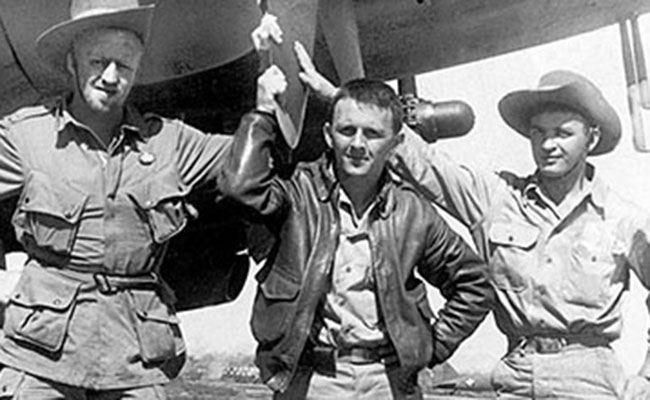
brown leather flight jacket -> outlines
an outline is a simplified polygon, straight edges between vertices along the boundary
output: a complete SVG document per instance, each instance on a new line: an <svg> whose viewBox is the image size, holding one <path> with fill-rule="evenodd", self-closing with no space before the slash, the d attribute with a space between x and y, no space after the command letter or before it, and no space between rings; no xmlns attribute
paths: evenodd
<svg viewBox="0 0 650 400"><path fill-rule="evenodd" d="M256 277L259 283L251 322L253 333L259 344L256 361L265 382L282 370L293 373L306 346L319 304L330 287L330 275L339 236L339 219L336 206L339 185L326 156L315 162L299 164L291 176L285 179L278 177L271 165L271 153L275 136L275 121L268 116L255 113L245 116L242 124L250 129L237 131L222 181L224 193L251 208L273 234L274 244L265 265ZM448 358L463 340L472 333L490 309L493 297L485 264L443 220L431 205L422 198L409 186L392 178L386 172L379 195L380 199L369 233L378 300L388 336L398 356L400 367L412 371L441 362ZM447 301L436 318L428 305L425 287L420 277L440 289Z"/></svg>

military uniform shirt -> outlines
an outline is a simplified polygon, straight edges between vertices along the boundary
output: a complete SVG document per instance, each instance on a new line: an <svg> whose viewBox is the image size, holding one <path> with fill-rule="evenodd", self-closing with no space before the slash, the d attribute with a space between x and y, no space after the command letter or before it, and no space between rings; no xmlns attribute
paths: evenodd
<svg viewBox="0 0 650 400"><path fill-rule="evenodd" d="M480 253L488 260L492 281L497 293L496 319L499 329L512 340L525 336L583 336L616 339L620 337L622 321L621 309L623 294L628 287L631 272L637 276L646 288L650 287L650 217L636 206L622 199L595 175L595 169L588 164L586 182L579 197L560 209L542 193L536 176L518 177L510 173L484 174L457 165L444 154L432 148L427 161L435 172L433 180L424 184L444 194L445 207L470 228Z"/></svg>
<svg viewBox="0 0 650 400"><path fill-rule="evenodd" d="M188 216L184 198L192 188L208 181L217 186L216 177L231 139L225 136L207 135L178 121L165 120L154 115L141 115L131 107L126 109L124 120L112 141L105 146L92 131L74 118L60 102L50 107L43 106L24 109L0 122L0 198L20 194L13 222L18 239L25 246L29 260L6 310L5 335L0 342L0 363L65 384L97 389L107 389L163 383L177 374L184 349L176 316L155 290L127 290L108 295L97 292L92 283L93 272L123 275L141 275L156 269L164 253L166 242L185 226ZM34 312L40 313L40 319L33 318ZM153 361L143 361L148 355Z"/></svg>
<svg viewBox="0 0 650 400"><path fill-rule="evenodd" d="M340 224L340 233L332 270L331 285L323 306L322 316L324 324L319 336L320 342L331 346L347 348L354 347L374 347L385 344L387 340L378 302L368 230L376 210L377 202L373 202L362 216L357 217L352 204L344 190L339 189L338 212Z"/></svg>

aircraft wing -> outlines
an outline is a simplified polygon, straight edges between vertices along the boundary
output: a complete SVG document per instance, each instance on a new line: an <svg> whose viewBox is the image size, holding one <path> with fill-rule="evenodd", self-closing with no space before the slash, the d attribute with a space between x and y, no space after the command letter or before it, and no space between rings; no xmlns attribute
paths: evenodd
<svg viewBox="0 0 650 400"><path fill-rule="evenodd" d="M571 36L611 24L633 15L650 11L650 2L642 0L398 0L350 0L353 10L353 28L358 31L354 36L349 28L345 33L358 43L346 46L336 45L331 38L341 43L341 27L336 14L321 19L321 39L316 38L312 54L321 55L318 64L332 79L338 80L336 69L343 70L346 65L358 66L360 61L351 59L350 54L360 54L366 76L382 79L393 79L457 65ZM212 69L234 60L252 50L248 38L249 33L257 23L260 14L255 1L149 0L158 4L157 23L153 29L153 44L148 55L142 83L154 83ZM34 40L44 29L67 18L70 0L0 0L0 116L55 92L63 86L63 82L41 65L34 51ZM328 8L337 3L324 0L291 0L294 20L305 17L320 4L327 4ZM255 79L258 66L243 70L235 63L230 69L236 69L240 80ZM360 52L345 52L355 45L360 48ZM289 0L267 0L271 5ZM344 6L332 12L346 13ZM314 38L312 31L302 38ZM183 113L175 104L175 113ZM291 25L291 17L283 23ZM349 19L349 15L341 15L342 19ZM307 23L303 29L311 29Z"/></svg>
<svg viewBox="0 0 650 400"><path fill-rule="evenodd" d="M368 76L384 79L392 79L407 75L413 75L478 60L579 34L615 23L634 14L650 12L650 2L643 0L477 0L356 0L355 4L363 62Z"/></svg>
<svg viewBox="0 0 650 400"><path fill-rule="evenodd" d="M311 33L302 36L299 29L292 33L296 38L312 38L314 43L306 43L320 70L334 82L359 74L381 79L394 79L465 63L586 32L650 10L650 1L641 0L268 0L269 3L292 2L283 21L286 26L304 15L313 15L316 6L319 17L316 32L307 24L303 24ZM258 22L260 16L256 0L156 0L162 11L156 18L166 17L153 29L162 32L158 36L171 35L171 39L159 41L147 57L148 64L141 82L145 84L133 89L132 100L143 110L179 118L208 132L233 132L242 114L254 106L255 84L260 64L249 43L248 34ZM212 194L204 194L192 199L200 211L202 217L172 241L164 268L167 278L182 289L181 308L192 308L220 302L239 289L216 286L196 288L197 274L204 272L211 274L203 282L218 282L233 271L240 274L235 280L241 282L246 274L236 253L243 244L243 228L227 206L215 207ZM58 91L64 84L40 64L34 50L34 40L44 29L67 18L70 0L0 0L0 117ZM312 158L320 145L319 122L324 117L322 107L308 107L305 134L309 140L298 147L296 158ZM0 203L0 237L6 250L17 247L8 221L15 198ZM214 46L227 35L226 46ZM214 264L231 265L225 269L214 269Z"/></svg>

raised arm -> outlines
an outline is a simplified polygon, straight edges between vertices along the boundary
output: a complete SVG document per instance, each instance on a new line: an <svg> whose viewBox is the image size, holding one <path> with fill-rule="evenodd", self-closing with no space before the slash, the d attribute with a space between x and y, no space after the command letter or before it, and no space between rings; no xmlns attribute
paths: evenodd
<svg viewBox="0 0 650 400"><path fill-rule="evenodd" d="M245 115L234 137L222 176L221 184L224 194L264 215L271 215L281 210L287 201L284 189L272 165L272 148L276 132L275 120L273 116L274 102L275 97L286 90L286 83L283 73L276 67L272 65L258 80L257 108L255 112Z"/></svg>
<svg viewBox="0 0 650 400"><path fill-rule="evenodd" d="M427 143L418 135L409 128L404 127L406 139L402 145L397 148L396 155L393 161L393 166L404 178L413 182L428 199L435 202L470 228L480 222L497 195L506 188L505 184L499 176L492 172L476 171L466 166L461 166L445 153L436 149L435 145Z"/></svg>

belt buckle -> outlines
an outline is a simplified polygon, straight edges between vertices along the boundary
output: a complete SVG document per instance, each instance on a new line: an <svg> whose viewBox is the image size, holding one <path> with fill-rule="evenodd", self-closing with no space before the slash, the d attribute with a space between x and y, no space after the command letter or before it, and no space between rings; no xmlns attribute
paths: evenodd
<svg viewBox="0 0 650 400"><path fill-rule="evenodd" d="M116 288L112 287L107 277L103 274L99 273L92 274L97 287L98 291L103 294L113 294L117 292Z"/></svg>
<svg viewBox="0 0 650 400"><path fill-rule="evenodd" d="M150 275L152 279L152 282L150 282L154 285L156 285L160 284L160 278L158 274L152 271L147 275Z"/></svg>
<svg viewBox="0 0 650 400"><path fill-rule="evenodd" d="M540 337L536 339L536 349L538 353L545 354L559 353L567 344L566 338L561 337L557 338L551 337Z"/></svg>

